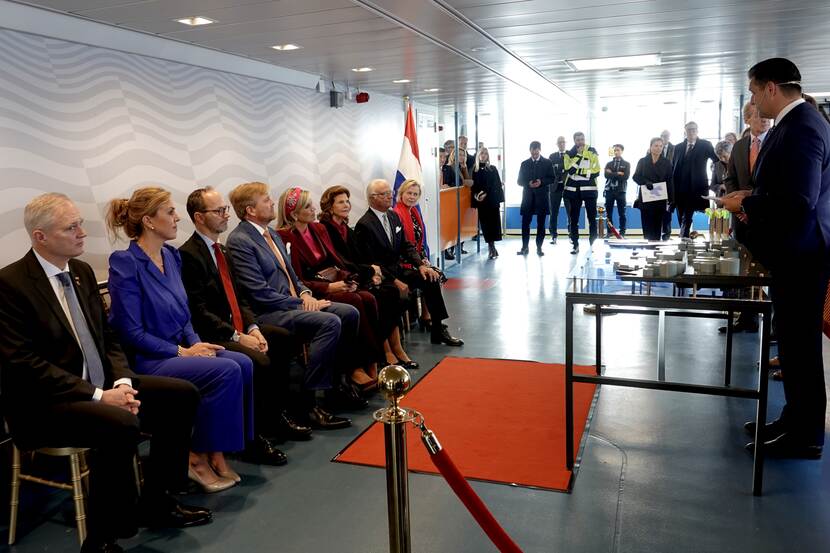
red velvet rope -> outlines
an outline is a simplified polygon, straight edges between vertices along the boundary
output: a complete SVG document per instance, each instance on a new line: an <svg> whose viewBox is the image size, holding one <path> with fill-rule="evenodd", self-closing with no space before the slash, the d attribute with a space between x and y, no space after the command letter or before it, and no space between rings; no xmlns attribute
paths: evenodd
<svg viewBox="0 0 830 553"><path fill-rule="evenodd" d="M496 547L503 553L522 553L522 551L504 530L479 497L464 478L444 449L435 454L431 454L431 460L444 477L450 486L466 507Z"/></svg>

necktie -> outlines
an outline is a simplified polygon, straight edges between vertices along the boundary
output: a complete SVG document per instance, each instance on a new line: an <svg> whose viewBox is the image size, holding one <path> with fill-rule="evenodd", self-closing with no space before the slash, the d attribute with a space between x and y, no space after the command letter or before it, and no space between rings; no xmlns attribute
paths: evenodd
<svg viewBox="0 0 830 553"><path fill-rule="evenodd" d="M757 159L760 149L761 142L758 137L754 137L751 143L749 155L749 163L750 175L753 172Z"/></svg>
<svg viewBox="0 0 830 553"><path fill-rule="evenodd" d="M292 280L287 270L286 262L277 246L270 235L270 232L266 229L263 233L264 238L277 259L278 262L288 281L290 292L293 297L297 297L296 289Z"/></svg>
<svg viewBox="0 0 830 553"><path fill-rule="evenodd" d="M694 145L693 143L687 143L687 147L684 156L688 155L691 150L693 149Z"/></svg>
<svg viewBox="0 0 830 553"><path fill-rule="evenodd" d="M232 318L232 322L235 330L239 333L243 333L243 325L242 318L235 292L231 281L226 258L218 243L214 243L213 247L216 258L217 266L224 291L231 310Z"/></svg>
<svg viewBox="0 0 830 553"><path fill-rule="evenodd" d="M389 241L390 245L393 244L393 236L391 230L391 226L389 222L387 213L383 213L381 218L383 227Z"/></svg>
<svg viewBox="0 0 830 553"><path fill-rule="evenodd" d="M663 158L667 157L668 144L663 147L662 156Z"/></svg>
<svg viewBox="0 0 830 553"><path fill-rule="evenodd" d="M86 363L89 381L95 387L102 388L105 381L104 372L99 352L89 329L81 308L74 288L71 282L71 278L68 272L57 273L58 278L62 285L69 309L74 328Z"/></svg>

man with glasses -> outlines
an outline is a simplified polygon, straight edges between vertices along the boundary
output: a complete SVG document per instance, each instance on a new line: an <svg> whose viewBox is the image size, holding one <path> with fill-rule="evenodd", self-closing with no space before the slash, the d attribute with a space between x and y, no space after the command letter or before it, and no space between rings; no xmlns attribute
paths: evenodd
<svg viewBox="0 0 830 553"><path fill-rule="evenodd" d="M674 154L674 162L673 179L675 194L675 206L681 237L689 237L692 226L692 219L695 211L702 211L709 206L709 201L702 197L708 196L709 179L707 173L708 159L715 163L719 161L711 142L699 138L697 124L691 120L685 126L685 140L676 146Z"/></svg>
<svg viewBox="0 0 830 553"><path fill-rule="evenodd" d="M404 298L408 295L410 289L420 289L431 316L431 343L453 346L463 346L463 340L450 335L448 327L441 322L449 317L440 286L440 274L432 267L428 258L421 256L414 243L407 241L404 235L402 222L395 211L391 210L392 191L388 181L381 179L375 179L370 182L366 191L369 208L355 226L355 233L362 246L366 262L380 266L385 281L394 283Z"/></svg>
<svg viewBox="0 0 830 553"><path fill-rule="evenodd" d="M186 289L194 329L203 339L249 356L254 364L254 393L256 436L243 453L243 459L250 462L275 465L286 464L286 455L274 446L274 441L281 443L287 439L306 440L310 438L311 428L297 424L285 411L288 401L288 364L294 353L299 352L300 345L285 329L271 325L258 325L245 297L235 283L235 268L224 246L218 242L220 235L227 230L230 210L219 192L210 187L196 189L187 199L187 211L196 229L192 236L179 248L182 260L182 279Z"/></svg>

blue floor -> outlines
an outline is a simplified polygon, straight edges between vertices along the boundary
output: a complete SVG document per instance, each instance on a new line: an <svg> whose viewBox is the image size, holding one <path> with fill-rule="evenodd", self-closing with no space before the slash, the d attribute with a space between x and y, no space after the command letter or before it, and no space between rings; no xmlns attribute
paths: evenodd
<svg viewBox="0 0 830 553"><path fill-rule="evenodd" d="M622 388L606 387L601 390L573 492L569 494L474 482L473 486L525 553L578 552L830 552L830 454L820 461L767 461L764 497L751 496L751 458L744 450L743 422L754 417L754 401ZM375 398L369 411L351 414L355 424L349 430L316 433L312 442L287 444L288 466L276 468L233 462L244 479L241 485L218 495L189 495L185 500L211 507L216 514L214 524L184 531L145 531L121 544L131 552L296 552L379 553L388 551L384 471L329 461L371 422L371 411L383 403ZM407 337L407 351L425 367L412 376L420 378L445 355L524 359L558 363L564 360L564 293L573 257L567 242L545 246L546 257L516 257L517 239L500 243L501 258L488 262L485 253L464 255L462 266L447 266L447 276L494 279L497 285L489 290L469 289L444 292L451 312L450 329L465 339L465 347L454 349L430 345L427 334L415 330ZM483 553L495 550L440 476L410 475L412 543L414 553ZM667 374L670 379L709 384L721 383L725 340L715 320L670 318L667 324ZM646 378L656 377L656 317L613 315L604 320L604 360L608 374ZM70 552L79 549L72 521L72 503L63 491L50 496L25 499L15 552ZM758 335L737 334L732 377L735 385L754 386ZM576 313L576 362L592 364L594 350L593 317ZM782 401L781 383L770 381L770 412L776 416ZM5 543L5 526L0 526L0 539Z"/></svg>

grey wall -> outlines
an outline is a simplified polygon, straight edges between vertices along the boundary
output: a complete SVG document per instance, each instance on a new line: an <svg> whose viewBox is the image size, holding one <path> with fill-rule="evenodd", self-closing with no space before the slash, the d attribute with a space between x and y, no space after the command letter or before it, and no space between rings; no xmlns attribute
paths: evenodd
<svg viewBox="0 0 830 553"><path fill-rule="evenodd" d="M31 198L46 191L63 191L77 202L87 222L86 259L102 277L106 274L106 255L125 244L109 242L102 221L107 201L129 195L134 188L154 184L170 189L182 215L178 243L193 231L184 209L185 197L197 186L212 185L224 193L243 181L261 180L270 184L275 198L287 185L309 188L317 201L322 190L333 184L344 184L352 190L353 212L358 216L365 210L364 187L372 177L393 179L400 151L404 119L401 99L373 94L369 104L347 103L342 109L330 109L328 96L305 89L177 63L0 29L0 266L19 258L28 248L28 238L22 226L22 209ZM423 158L430 151L421 136ZM425 176L434 172L426 161Z"/></svg>

